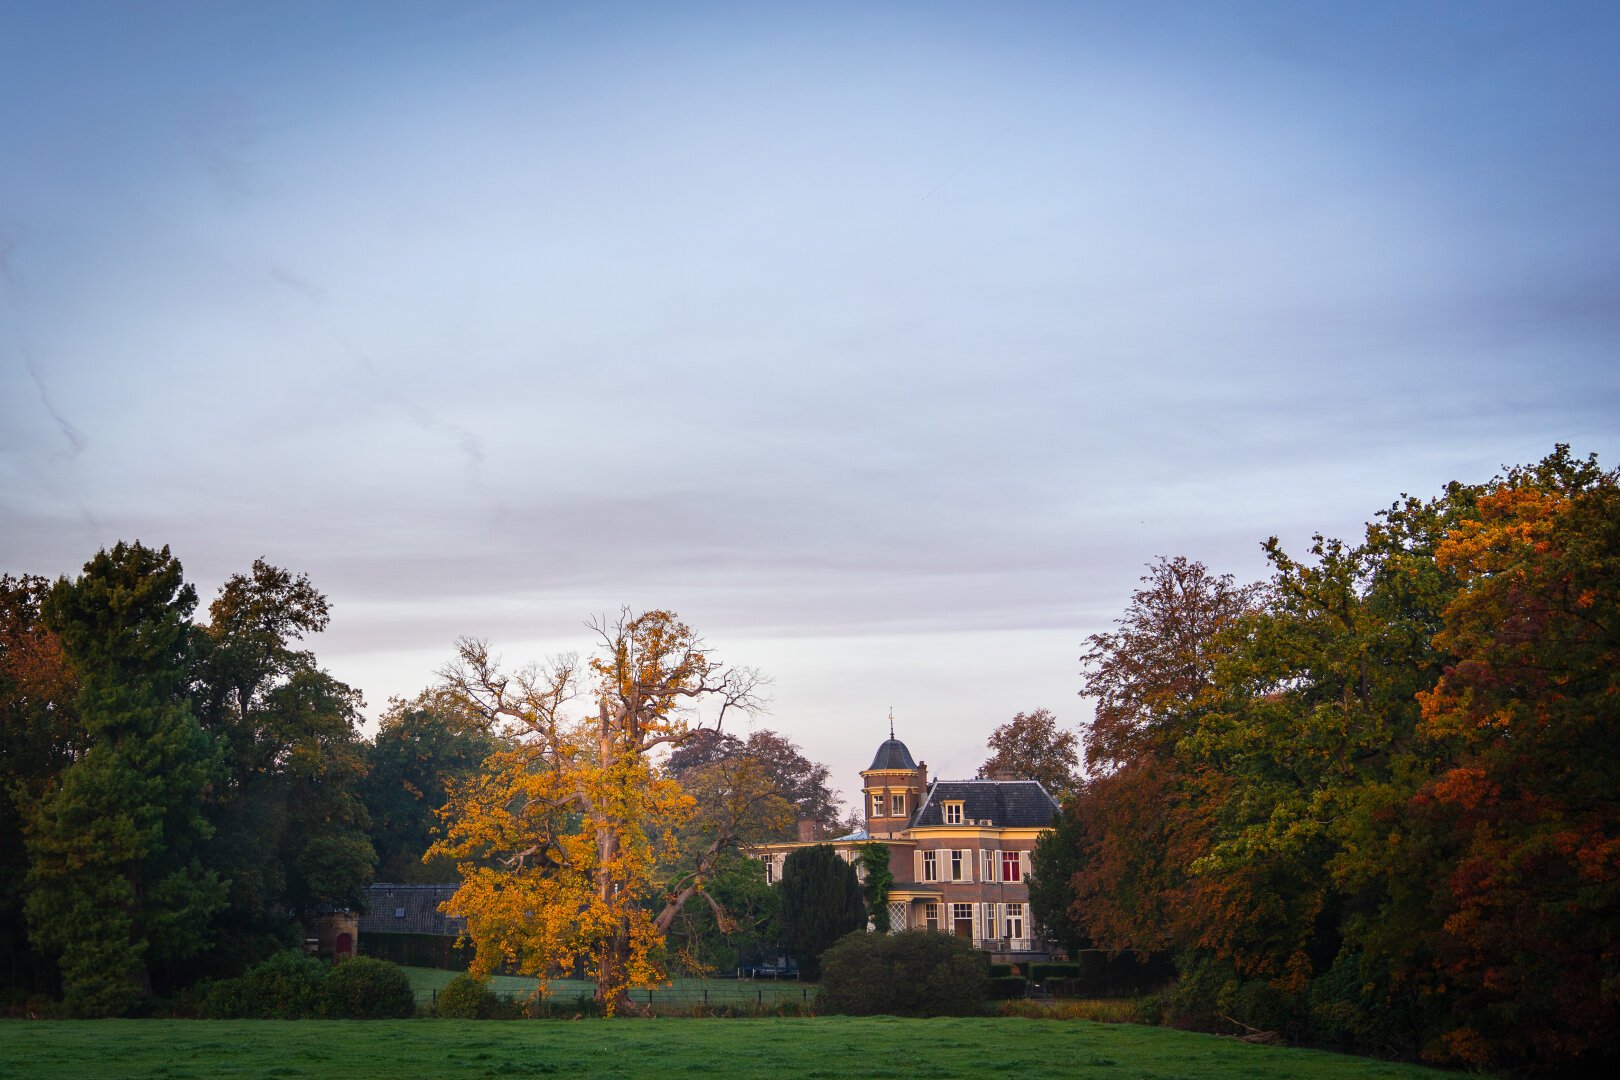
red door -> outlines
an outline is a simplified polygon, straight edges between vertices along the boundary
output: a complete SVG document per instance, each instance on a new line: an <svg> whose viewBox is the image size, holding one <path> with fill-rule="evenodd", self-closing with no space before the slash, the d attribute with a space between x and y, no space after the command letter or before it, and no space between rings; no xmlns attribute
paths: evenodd
<svg viewBox="0 0 1620 1080"><path fill-rule="evenodd" d="M334 954L336 958L352 956L354 952L353 937L347 932L341 932L336 935L334 947Z"/></svg>

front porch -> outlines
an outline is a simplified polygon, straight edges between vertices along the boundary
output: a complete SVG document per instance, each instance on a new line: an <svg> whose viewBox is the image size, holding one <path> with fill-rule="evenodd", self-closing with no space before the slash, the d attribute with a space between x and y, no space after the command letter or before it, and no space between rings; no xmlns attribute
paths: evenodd
<svg viewBox="0 0 1620 1080"><path fill-rule="evenodd" d="M889 906L891 933L914 928L952 934L970 940L974 947L989 952L996 961L1015 962L1043 959L1050 956L1050 948L1032 934L1026 903L968 902L947 902L938 889L901 888L890 891Z"/></svg>

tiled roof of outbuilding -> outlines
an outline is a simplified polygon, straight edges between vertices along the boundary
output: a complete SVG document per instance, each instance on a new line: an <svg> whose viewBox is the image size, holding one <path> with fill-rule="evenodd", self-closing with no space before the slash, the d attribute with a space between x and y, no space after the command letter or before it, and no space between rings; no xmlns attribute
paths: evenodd
<svg viewBox="0 0 1620 1080"><path fill-rule="evenodd" d="M964 781L938 781L931 785L927 796L911 824L912 828L944 825L943 802L958 801L963 803L964 824L988 821L992 826L1006 828L1028 827L1049 828L1060 807L1039 782L1031 780L1001 781L976 779Z"/></svg>
<svg viewBox="0 0 1620 1080"><path fill-rule="evenodd" d="M359 920L359 933L403 933L453 937L465 932L465 919L447 917L438 911L438 906L454 894L458 886L453 884L377 883L369 887L367 899L368 911Z"/></svg>

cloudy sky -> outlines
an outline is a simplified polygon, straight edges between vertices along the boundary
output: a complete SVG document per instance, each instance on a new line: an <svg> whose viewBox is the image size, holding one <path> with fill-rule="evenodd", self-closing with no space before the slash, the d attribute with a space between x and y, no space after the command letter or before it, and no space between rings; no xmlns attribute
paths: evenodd
<svg viewBox="0 0 1620 1080"><path fill-rule="evenodd" d="M1264 575L1259 540L1349 534L1393 499L1538 458L1560 440L1620 462L1620 9L1615 3L1033 4L88 3L0 0L0 570L59 575L119 538L171 545L204 597L258 556L310 575L335 606L317 655L378 708L426 686L460 634L486 637L515 662L589 645L584 619L622 606L674 608L726 657L774 676L773 726L828 763L848 794L895 711L897 733L940 775L971 775L991 728L1041 705L1078 724L1081 642L1116 617L1148 559L1183 553L1248 579Z"/></svg>

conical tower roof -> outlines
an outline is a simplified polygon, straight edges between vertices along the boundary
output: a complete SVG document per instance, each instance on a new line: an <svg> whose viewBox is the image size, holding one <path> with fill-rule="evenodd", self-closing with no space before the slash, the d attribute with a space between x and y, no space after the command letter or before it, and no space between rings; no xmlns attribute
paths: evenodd
<svg viewBox="0 0 1620 1080"><path fill-rule="evenodd" d="M893 770L897 769L914 770L918 767L909 750L903 742L892 736L880 745L868 770Z"/></svg>

